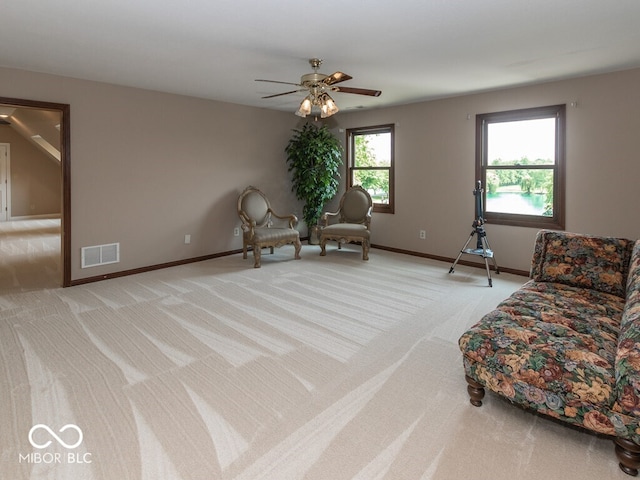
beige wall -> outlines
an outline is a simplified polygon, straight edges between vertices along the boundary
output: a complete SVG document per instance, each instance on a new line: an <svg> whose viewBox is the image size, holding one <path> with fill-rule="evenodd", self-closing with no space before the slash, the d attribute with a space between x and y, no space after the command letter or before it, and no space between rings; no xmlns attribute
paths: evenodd
<svg viewBox="0 0 640 480"><path fill-rule="evenodd" d="M640 69L421 103L378 110L337 114L338 129L392 123L396 123L396 207L394 215L375 214L372 223L372 243L451 258L456 256L471 232L474 214L475 158L475 114L567 103L566 186L566 229L570 231L634 238L640 238L640 225L637 220L637 208L640 203L640 97ZM536 229L486 224L487 235L500 266L528 271ZM423 228L427 233L427 240L419 240L418 233ZM571 102L577 102L577 108L569 106Z"/></svg>
<svg viewBox="0 0 640 480"><path fill-rule="evenodd" d="M59 163L46 155L12 128L6 125L0 125L0 143L10 143L10 172L11 204L10 218L33 216L59 216L61 212L61 171Z"/></svg>
<svg viewBox="0 0 640 480"><path fill-rule="evenodd" d="M241 248L241 239L231 235L237 225L236 197L245 185L255 184L267 192L276 208L288 206L300 216L301 208L292 194L283 151L292 130L302 122L290 112L277 112L198 99L0 68L0 96L71 104L72 276L73 280ZM345 128L396 123L396 214L374 214L372 232L374 244L453 258L470 234L474 211L472 191L475 183L475 114L578 101L578 107L567 109L567 230L637 238L640 232L634 213L640 197L636 179L640 178L639 144L640 120L640 69L623 72L356 113L343 111L330 119L329 125L343 140ZM500 266L528 271L535 229L487 225L488 236ZM80 247L121 242L121 263L80 270ZM193 236L191 245L183 245L185 233ZM427 230L427 240L418 239L419 229Z"/></svg>
<svg viewBox="0 0 640 480"><path fill-rule="evenodd" d="M275 209L289 206L301 213L291 192L283 149L298 118L291 114L155 92L0 68L0 96L70 104L71 132L71 259L73 280L201 256L241 248L241 237L233 237L233 228L240 225L236 211L237 196L244 187L251 184L258 186L268 194ZM80 269L80 247L120 242L121 263ZM191 244L184 245L184 234L191 234Z"/></svg>

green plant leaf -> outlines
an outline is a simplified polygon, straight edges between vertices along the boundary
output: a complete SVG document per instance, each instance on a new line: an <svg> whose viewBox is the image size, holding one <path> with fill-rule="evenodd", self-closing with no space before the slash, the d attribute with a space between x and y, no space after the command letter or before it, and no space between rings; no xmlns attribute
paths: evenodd
<svg viewBox="0 0 640 480"><path fill-rule="evenodd" d="M324 205L336 195L338 187L339 169L343 162L343 147L339 140L331 133L327 126L317 127L310 123L306 123L300 130L294 129L294 133L285 149L287 156L288 171L292 174L292 189L298 199L305 202L303 209L303 218L308 227L318 224Z"/></svg>

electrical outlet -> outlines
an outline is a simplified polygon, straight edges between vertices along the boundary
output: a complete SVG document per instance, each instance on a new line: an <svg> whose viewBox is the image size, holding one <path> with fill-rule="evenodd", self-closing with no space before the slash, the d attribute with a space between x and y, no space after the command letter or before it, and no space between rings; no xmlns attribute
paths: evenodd
<svg viewBox="0 0 640 480"><path fill-rule="evenodd" d="M237 227L235 227L233 231L233 235L235 236L239 236L240 234L240 229Z"/></svg>
<svg viewBox="0 0 640 480"><path fill-rule="evenodd" d="M191 242L191 236L190 234L186 234L184 238L184 243L186 244L190 244Z"/></svg>
<svg viewBox="0 0 640 480"><path fill-rule="evenodd" d="M426 231L424 230L420 230L419 233L419 238L422 239L426 239Z"/></svg>

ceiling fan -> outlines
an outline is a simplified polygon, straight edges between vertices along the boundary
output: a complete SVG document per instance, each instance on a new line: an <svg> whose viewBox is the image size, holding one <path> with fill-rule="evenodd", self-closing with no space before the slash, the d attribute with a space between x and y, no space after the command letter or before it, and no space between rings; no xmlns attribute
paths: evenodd
<svg viewBox="0 0 640 480"><path fill-rule="evenodd" d="M310 114L313 106L319 107L321 112L321 117L325 118L337 113L339 109L331 97L328 92L339 92L377 97L381 95L381 90L375 90L338 86L336 84L352 79L352 77L344 73L338 71L330 75L327 75L317 72L323 60L316 58L311 58L309 62L314 72L302 76L299 83L258 79L256 81L299 86L299 89L262 97L264 99L287 95L300 92L310 92L301 103L296 115L304 117Z"/></svg>

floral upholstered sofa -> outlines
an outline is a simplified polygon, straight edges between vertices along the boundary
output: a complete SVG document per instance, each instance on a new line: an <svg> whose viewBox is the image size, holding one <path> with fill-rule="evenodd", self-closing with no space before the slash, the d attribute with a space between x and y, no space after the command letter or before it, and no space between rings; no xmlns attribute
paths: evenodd
<svg viewBox="0 0 640 480"><path fill-rule="evenodd" d="M613 438L620 468L629 475L637 475L640 464L640 241L543 230L538 233L533 254L530 280L462 335L459 340L471 403L480 407L486 388L519 405L578 427Z"/></svg>

